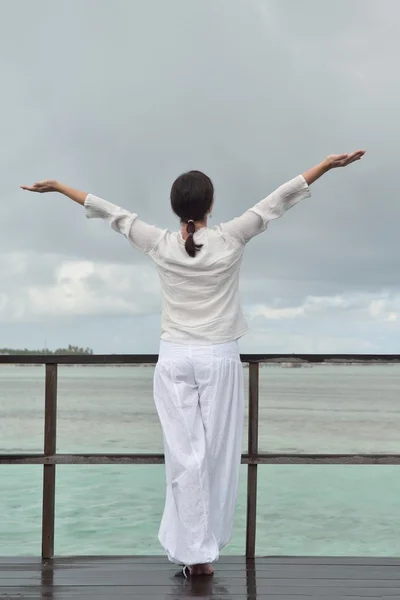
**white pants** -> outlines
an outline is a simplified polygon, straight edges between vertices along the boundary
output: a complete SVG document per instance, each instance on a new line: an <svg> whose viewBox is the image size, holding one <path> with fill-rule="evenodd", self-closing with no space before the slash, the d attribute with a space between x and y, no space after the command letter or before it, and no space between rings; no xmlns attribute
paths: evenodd
<svg viewBox="0 0 400 600"><path fill-rule="evenodd" d="M159 533L159 539L171 562L188 565L213 562L218 559L220 549L227 545L231 537L234 514L237 498L243 428L244 397L243 374L237 342L208 346L179 345L161 341L159 357L154 376L154 398L164 434L166 473L166 502Z"/></svg>

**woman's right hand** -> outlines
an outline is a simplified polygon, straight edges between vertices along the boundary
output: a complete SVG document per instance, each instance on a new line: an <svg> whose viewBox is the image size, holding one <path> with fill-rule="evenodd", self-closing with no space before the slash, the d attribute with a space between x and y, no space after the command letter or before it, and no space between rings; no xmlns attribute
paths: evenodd
<svg viewBox="0 0 400 600"><path fill-rule="evenodd" d="M19 186L24 190L40 193L55 192L59 191L59 186L57 180L42 180L44 181L37 182L30 186L26 185Z"/></svg>
<svg viewBox="0 0 400 600"><path fill-rule="evenodd" d="M74 201L79 204L84 205L87 195L87 193L68 186L61 183L56 180L44 180L31 185L21 185L20 187L24 190L32 192L42 193L53 192L57 192L64 195L68 197Z"/></svg>

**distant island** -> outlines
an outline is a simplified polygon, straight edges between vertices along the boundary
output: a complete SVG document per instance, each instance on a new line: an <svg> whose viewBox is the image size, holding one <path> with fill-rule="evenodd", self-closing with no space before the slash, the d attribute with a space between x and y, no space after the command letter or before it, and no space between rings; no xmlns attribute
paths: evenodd
<svg viewBox="0 0 400 600"><path fill-rule="evenodd" d="M74 345L70 345L66 348L59 348L53 351L48 349L37 350L19 349L4 348L0 348L0 355L93 355L93 350L90 348L82 348Z"/></svg>

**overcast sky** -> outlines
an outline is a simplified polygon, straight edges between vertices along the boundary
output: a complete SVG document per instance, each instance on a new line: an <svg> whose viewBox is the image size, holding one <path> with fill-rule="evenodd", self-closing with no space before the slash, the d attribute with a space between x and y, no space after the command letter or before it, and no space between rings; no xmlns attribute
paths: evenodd
<svg viewBox="0 0 400 600"><path fill-rule="evenodd" d="M244 308L252 331L240 343L245 352L399 352L400 314L399 198L398 191L400 78L398 69L400 12L399 0L335 0L106 0L0 0L2 218L0 222L0 347L56 347L71 344L89 346L99 353L157 352L160 325L159 286L154 266L99 220L87 221L82 208L57 195L33 195L19 190L19 184L51 177L94 193L135 212L149 222L174 229L178 224L169 209L169 190L174 177L188 169L201 169L211 176L216 188L215 223L238 215L282 183L331 154L366 148L367 156L347 170L333 171L312 187L313 194L249 244L243 265L241 285Z"/></svg>

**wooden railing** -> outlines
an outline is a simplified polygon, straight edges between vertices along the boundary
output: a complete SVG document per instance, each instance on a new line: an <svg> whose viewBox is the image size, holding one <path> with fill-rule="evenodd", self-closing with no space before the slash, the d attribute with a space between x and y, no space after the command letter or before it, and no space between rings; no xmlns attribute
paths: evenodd
<svg viewBox="0 0 400 600"><path fill-rule="evenodd" d="M52 558L54 554L55 500L56 480L56 464L162 464L164 460L163 454L57 454L56 449L57 415L57 383L58 365L77 365L156 364L157 355L0 355L0 364L20 364L45 365L45 403L44 454L0 454L0 464L43 464L42 537L42 558ZM263 355L242 355L242 362L249 364L249 402L248 453L242 455L242 464L248 464L247 498L246 558L255 558L257 503L257 469L259 464L400 464L400 454L322 454L260 453L258 449L259 395L259 371L260 363L280 359L287 361L301 360L313 363L322 363L328 361L400 362L400 355L286 355L267 354Z"/></svg>

